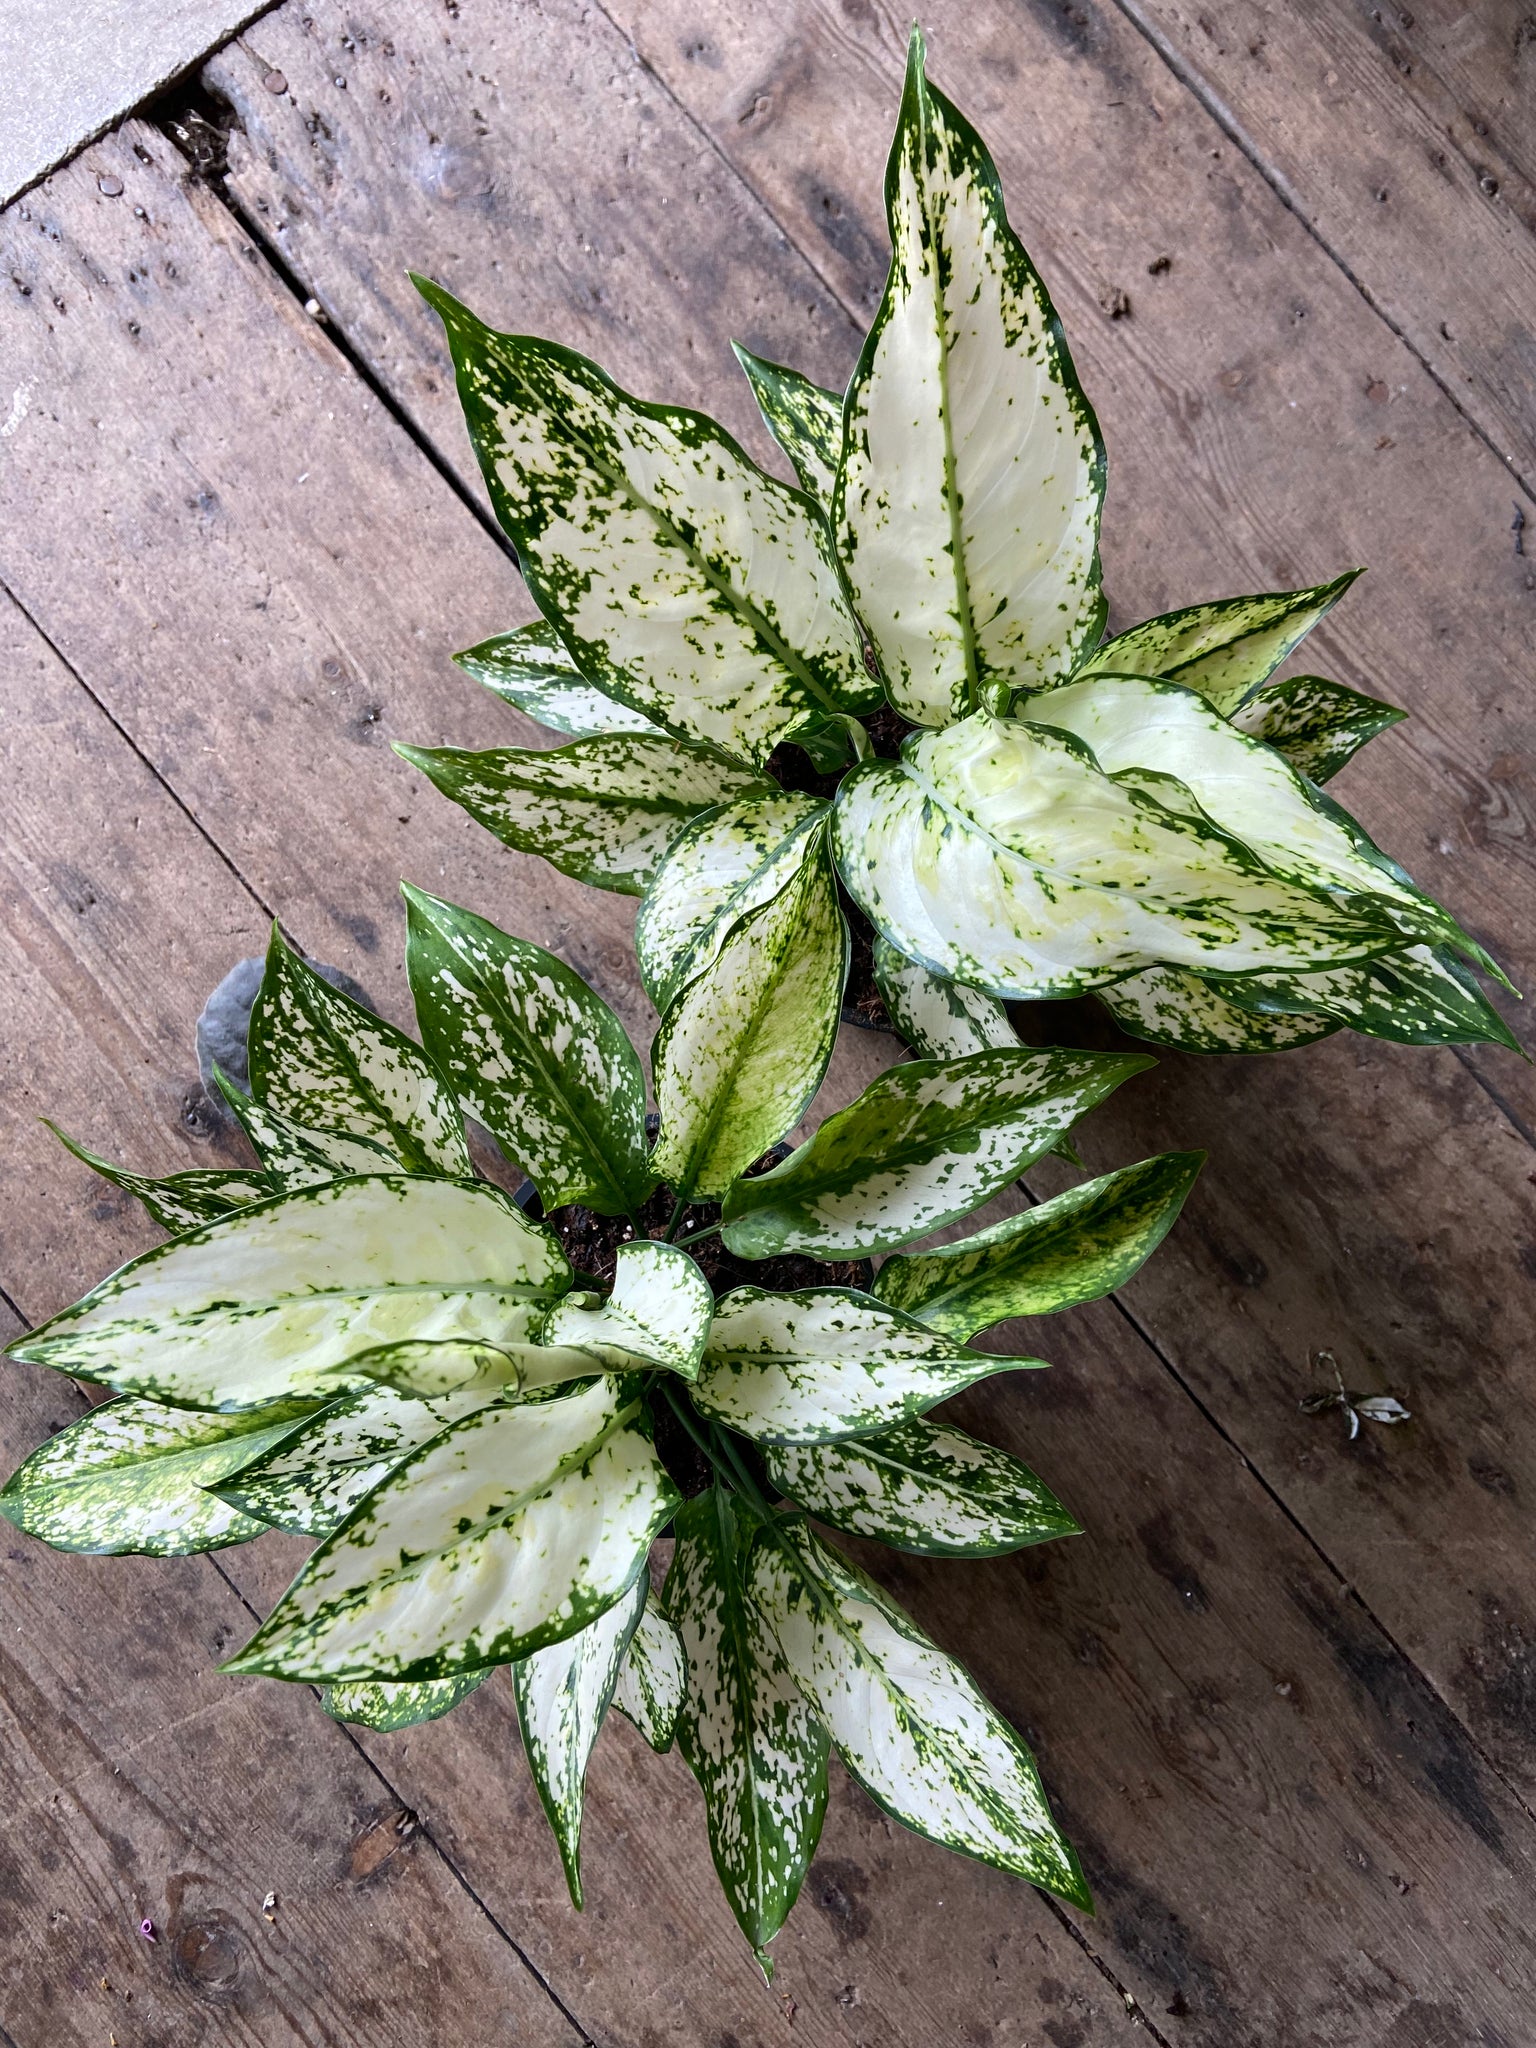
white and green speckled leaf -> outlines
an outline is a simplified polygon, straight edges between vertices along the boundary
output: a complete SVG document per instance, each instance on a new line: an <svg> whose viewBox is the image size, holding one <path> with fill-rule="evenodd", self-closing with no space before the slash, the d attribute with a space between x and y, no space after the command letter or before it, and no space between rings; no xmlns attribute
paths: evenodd
<svg viewBox="0 0 1536 2048"><path fill-rule="evenodd" d="M883 1263L872 1290L876 1297L960 1342L1012 1317L1042 1315L1103 1297L1131 1277L1158 1246L1177 1217L1206 1157L1204 1152L1163 1154L1082 1184L979 1233L931 1252L896 1256Z"/></svg>
<svg viewBox="0 0 1536 2048"><path fill-rule="evenodd" d="M291 1401L232 1417L163 1406L131 1395L99 1406L37 1448L0 1491L0 1516L58 1549L105 1554L183 1555L250 1540L267 1526L203 1489L287 1434L309 1408Z"/></svg>
<svg viewBox="0 0 1536 2048"><path fill-rule="evenodd" d="M1408 937L1477 951L1453 919L1380 854L1353 820L1301 778L1281 753L1240 731L1192 689L1157 679L1099 675L1030 700L1031 722L1082 740L1107 775L1141 774L1174 779L1218 828L1243 843L1269 872L1306 888L1335 892L1390 920Z"/></svg>
<svg viewBox="0 0 1536 2048"><path fill-rule="evenodd" d="M926 1417L915 1417L877 1434L847 1441L806 1445L766 1445L762 1454L769 1479L787 1497L833 1528L918 1554L949 1557L991 1557L1081 1530L1080 1526L1024 1463L1003 1451Z"/></svg>
<svg viewBox="0 0 1536 2048"><path fill-rule="evenodd" d="M619 893L640 894L649 886L664 855L686 825L702 812L744 795L765 794L773 784L714 750L658 733L622 732L581 739L550 751L429 749L398 745L396 751L426 774L434 785L506 844L541 857L576 880Z"/></svg>
<svg viewBox="0 0 1536 2048"><path fill-rule="evenodd" d="M547 1310L543 1303L524 1302L508 1315L496 1345L459 1340L425 1340L388 1344L349 1362L346 1371L420 1402L434 1402L465 1395L514 1400L552 1386L599 1375L604 1367L592 1353L544 1343L542 1335Z"/></svg>
<svg viewBox="0 0 1536 2048"><path fill-rule="evenodd" d="M724 1198L721 1237L736 1255L758 1260L796 1251L820 1257L865 1256L892 1249L948 1225L985 1204L1045 1153L1080 1118L1151 1061L1144 1057L1015 1046L950 1060L920 1060L893 1067L873 1081L851 1105L827 1118L810 1139L772 1170L735 1182Z"/></svg>
<svg viewBox="0 0 1536 2048"><path fill-rule="evenodd" d="M71 1154L104 1179L138 1201L159 1226L174 1236L280 1192L277 1182L264 1173L253 1169L193 1169L160 1178L147 1177L113 1165L79 1144L45 1117L43 1121Z"/></svg>
<svg viewBox="0 0 1536 2048"><path fill-rule="evenodd" d="M796 371L756 355L737 342L732 348L750 383L766 427L791 464L802 489L822 507L830 506L842 440L843 400Z"/></svg>
<svg viewBox="0 0 1536 2048"><path fill-rule="evenodd" d="M266 1622L225 1669L297 1679L435 1679L524 1657L585 1627L631 1588L654 1536L678 1504L678 1495L656 1457L637 1392L619 1381L600 1380L574 1394L530 1404L488 1407L452 1425L390 1472L313 1554Z"/></svg>
<svg viewBox="0 0 1536 2048"><path fill-rule="evenodd" d="M383 1145L408 1171L468 1175L471 1165L459 1105L426 1053L407 1036L330 985L290 949L274 929L263 982L252 1011L249 1036L251 1095L259 1102L310 1131L345 1133Z"/></svg>
<svg viewBox="0 0 1536 2048"><path fill-rule="evenodd" d="M643 1568L630 1591L584 1628L514 1664L512 1670L525 1754L541 1801L558 1846L572 1903L580 1910L583 1903L579 1856L585 1770L615 1689L620 1667L646 1601L647 1581Z"/></svg>
<svg viewBox="0 0 1536 2048"><path fill-rule="evenodd" d="M543 948L504 933L484 919L406 885L408 970L422 1036L467 1108L534 1179L547 1211L577 1201L611 1216L636 1209L655 1184L645 1139L646 1081L637 1055L615 1014L576 972Z"/></svg>
<svg viewBox="0 0 1536 2048"><path fill-rule="evenodd" d="M696 819L672 845L643 900L636 923L635 944L643 984L658 1009L664 1010L678 992L712 964L739 921L784 891L806 860L823 851L825 834L816 829L829 810L824 800L791 791L727 804Z"/></svg>
<svg viewBox="0 0 1536 2048"><path fill-rule="evenodd" d="M700 1411L757 1442L816 1443L872 1433L932 1407L983 1378L1000 1372L1041 1368L1045 1361L973 1351L862 1292L830 1287L783 1294L747 1286L734 1289L719 1301L693 1399Z"/></svg>
<svg viewBox="0 0 1536 2048"><path fill-rule="evenodd" d="M659 732L659 728L640 711L598 689L583 676L554 628L542 619L513 631L495 636L452 657L465 672L542 725L579 739L615 732Z"/></svg>
<svg viewBox="0 0 1536 2048"><path fill-rule="evenodd" d="M1230 715L1234 726L1273 747L1314 784L1323 784L1341 769L1363 745L1409 715L1395 707L1322 677L1301 676L1263 685Z"/></svg>
<svg viewBox="0 0 1536 2048"><path fill-rule="evenodd" d="M444 321L470 434L498 517L516 546L520 567L537 604L590 681L681 737L703 740L759 765L790 727L817 711L859 711L877 702L825 525L805 496L761 472L715 422L681 407L641 403L621 391L595 364L550 342L493 332L439 287L416 280Z"/></svg>
<svg viewBox="0 0 1536 2048"><path fill-rule="evenodd" d="M479 1670L446 1679L413 1683L369 1681L344 1681L324 1689L320 1706L332 1719L363 1726L378 1733L391 1733L438 1719L456 1707L490 1675L489 1670Z"/></svg>
<svg viewBox="0 0 1536 2048"><path fill-rule="evenodd" d="M644 1239L619 1245L611 1294L599 1304L588 1306L575 1296L566 1296L543 1315L541 1338L546 1345L569 1346L611 1371L664 1368L691 1380L695 1377L712 1318L714 1299L708 1280L688 1253L677 1246Z"/></svg>
<svg viewBox="0 0 1536 2048"><path fill-rule="evenodd" d="M1292 1049L1318 1041L1341 1028L1338 1019L1319 1014L1259 1015L1237 1006L1223 991L1233 983L1206 979L1183 969L1155 966L1099 990L1098 996L1123 1031L1146 1042L1198 1054L1260 1054Z"/></svg>
<svg viewBox="0 0 1536 2048"><path fill-rule="evenodd" d="M215 1064L213 1071L216 1086L258 1155L273 1192L286 1191L340 1177L397 1171L400 1163L395 1153L383 1144L343 1132L318 1131L302 1126L266 1104L242 1093Z"/></svg>
<svg viewBox="0 0 1536 2048"><path fill-rule="evenodd" d="M429 1402L372 1384L363 1391L331 1401L268 1448L260 1450L214 1488L222 1501L290 1534L327 1537L395 1466L454 1422L502 1398L502 1390L473 1390Z"/></svg>
<svg viewBox="0 0 1536 2048"><path fill-rule="evenodd" d="M1217 985L1225 996L1260 1021L1273 1022L1314 1011L1365 1034L1416 1045L1494 1042L1521 1051L1519 1040L1483 994L1471 972L1449 950L1418 946L1378 956L1359 967L1303 976L1258 975L1238 977Z"/></svg>
<svg viewBox="0 0 1536 2048"><path fill-rule="evenodd" d="M1180 808L1102 773L1082 742L1070 734L983 713L939 732L910 736L900 762L868 762L844 779L833 811L833 844L849 893L889 943L943 975L1013 1000L1080 994L1157 962L1234 972L1278 966L1303 970L1358 960L1393 943L1397 905L1378 892L1363 907L1272 874L1243 843L1211 823L1169 777L1156 778Z"/></svg>
<svg viewBox="0 0 1536 2048"><path fill-rule="evenodd" d="M1102 444L1045 287L1007 221L995 168L979 135L924 77L922 36L913 30L900 115L885 179L892 258L886 289L851 382L833 517L848 580L897 709L920 724L941 725L976 709L989 685L1034 689L1060 681L1098 637L1104 618L1097 549L1105 470Z"/></svg>
<svg viewBox="0 0 1536 2048"><path fill-rule="evenodd" d="M490 1183L398 1175L328 1182L253 1206L157 1247L128 1264L73 1306L10 1346L11 1355L181 1406L241 1411L286 1398L327 1397L358 1389L337 1378L338 1368L364 1352L408 1340L471 1339L493 1344L530 1298L550 1299L570 1286L571 1268L554 1237Z"/></svg>
<svg viewBox="0 0 1536 2048"><path fill-rule="evenodd" d="M687 1502L676 1518L676 1549L666 1585L667 1606L681 1641L686 1684L675 1728L679 1748L702 1789L712 1855L728 1902L766 1975L772 1970L765 1946L781 1927L799 1891L820 1833L827 1796L827 1735L789 1678L772 1632L745 1594L744 1575L750 1530L739 1525L733 1498L716 1487Z"/></svg>
<svg viewBox="0 0 1536 2048"><path fill-rule="evenodd" d="M919 1058L939 1060L961 1058L983 1050L1015 1048L1020 1042L1002 1001L979 990L942 977L877 936L873 948L873 974L895 1031Z"/></svg>
<svg viewBox="0 0 1536 2048"><path fill-rule="evenodd" d="M889 1815L930 1839L1018 1875L1083 1907L1092 1904L1078 1862L1051 1816L1031 1755L955 1661L943 1654L881 1589L803 1525L778 1523L753 1551L750 1585L753 1602L770 1622L793 1679L825 1724L847 1768Z"/></svg>
<svg viewBox="0 0 1536 2048"><path fill-rule="evenodd" d="M660 1178L689 1198L722 1196L737 1176L795 1126L820 1085L835 1042L848 963L848 937L828 861L822 853L806 861L781 893L736 926L707 970L685 987L664 1015L653 1049L653 1072L661 1125L652 1163Z"/></svg>
<svg viewBox="0 0 1536 2048"><path fill-rule="evenodd" d="M685 1669L682 1645L676 1629L651 1596L644 1606L619 1671L612 1703L635 1725L652 1749L663 1754L672 1746L685 1691Z"/></svg>
<svg viewBox="0 0 1536 2048"><path fill-rule="evenodd" d="M1360 574L1356 569L1315 588L1231 598L1189 607L1150 619L1099 645L1076 669L1078 678L1109 673L1172 679L1199 693L1221 713L1230 715L1292 652Z"/></svg>

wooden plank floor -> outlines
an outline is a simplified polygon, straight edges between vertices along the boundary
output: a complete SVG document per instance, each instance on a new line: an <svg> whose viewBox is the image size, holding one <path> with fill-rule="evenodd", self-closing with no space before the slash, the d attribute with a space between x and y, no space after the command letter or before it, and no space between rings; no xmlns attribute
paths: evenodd
<svg viewBox="0 0 1536 2048"><path fill-rule="evenodd" d="M59 1558L17 1535L5 1544L0 1669L0 2042L19 2048L472 2041L726 2048L1091 2048L1143 2038L1204 2048L1527 2048L1536 2037L1536 1364L1536 1072L1503 1053L1422 1052L1339 1038L1276 1062L1165 1060L1087 1127L1094 1170L1177 1144L1213 1153L1183 1224L1123 1298L1025 1333L1058 1369L966 1398L978 1430L1030 1457L1088 1525L1083 1539L979 1566L873 1562L1031 1737L1100 1903L1093 1922L889 1827L843 1779L768 1994L717 1896L686 1771L609 1730L591 1774L585 1916L570 1913L500 1684L427 1729L354 1742L300 1690L217 1678L210 1667L291 1573L300 1546L280 1539L181 1564ZM881 1L289 0L211 61L204 87L236 117L227 176L197 177L164 120L132 120L0 215L0 735L5 972L0 982L0 1313L40 1319L152 1236L39 1130L45 1112L93 1146L157 1170L236 1157L199 1095L190 1031L204 994L273 915L405 1019L397 881L404 874L560 950L645 1034L625 907L500 848L405 770L388 741L490 745L530 730L451 669L448 652L531 612L486 516L436 332L403 272L428 269L494 320L584 347L633 388L707 406L766 456L728 338L841 381L884 274L878 187L907 18ZM1510 523L1536 468L1531 37L1514 7L1361 11L1341 0L1195 14L1168 0L931 0L932 68L994 143L1014 218L1049 276L1111 449L1106 571L1117 623L1175 601L1373 567L1319 636L1321 665L1414 711L1347 772L1345 800L1536 989L1536 722L1529 685L1536 564ZM1337 1419L1301 1416L1318 1348L1414 1409L1412 1424L1345 1444ZM11 1463L80 1404L68 1384L15 1368L0 1381L0 1446ZM845 1100L893 1050L863 1038L842 1050L826 1095ZM1041 1016L1052 1036L1108 1041L1087 1005Z"/></svg>

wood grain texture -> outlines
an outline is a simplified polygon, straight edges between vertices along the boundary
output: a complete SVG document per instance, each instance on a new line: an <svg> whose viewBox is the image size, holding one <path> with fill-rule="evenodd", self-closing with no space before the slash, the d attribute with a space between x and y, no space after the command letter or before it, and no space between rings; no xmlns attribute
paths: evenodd
<svg viewBox="0 0 1536 2048"><path fill-rule="evenodd" d="M1536 575L1509 543L1505 476L1433 386L1128 24L1110 11L967 9L965 27L931 9L935 70L995 141L1014 218L1045 265L1106 424L1113 476L1106 551L1122 620L1193 595L1300 579L1352 558L1379 565L1318 639L1345 679L1416 704L1410 740L1382 739L1342 779L1344 797L1462 911L1477 896L1501 947L1536 929L1530 876L1530 702L1518 679ZM617 76L657 127L666 115L650 73L663 80L722 153L711 168L619 129L606 155L513 60L513 17L466 4L449 30L407 6L375 9L366 27L316 8L274 14L211 68L247 125L233 147L235 193L366 352L373 369L451 465L473 471L434 335L393 280L392 251L424 251L486 313L589 348L642 389L659 388L647 339L683 397L717 408L743 402L725 351L730 308L708 222L719 215L740 247L744 179L812 260L760 259L747 340L832 381L844 374L854 328L824 313L796 340L801 305L828 280L855 312L872 306L885 265L878 179L906 31L891 9L691 10L679 0L646 0L625 15L647 69L574 10L518 15L576 106ZM1535 1228L1529 1148L1457 1058L1346 1037L1272 1062L1165 1060L1093 1121L1088 1140L1096 1167L1185 1143L1214 1151L1185 1223L1131 1292L1142 1325L1529 1797L1536 1796L1529 1728L1536 1599L1523 1523L1536 1486L1530 1379ZM1298 1413L1328 1348L1362 1391L1398 1391L1416 1411L1413 1429L1341 1448L1329 1426ZM624 238L572 224L587 267L571 290L558 194L584 207L624 205ZM406 174L428 131L448 160L474 163L472 205ZM681 350L672 298L656 307L654 265L680 264L693 318L717 324ZM1030 1026L1064 1042L1104 1033L1092 1007L1033 1011ZM1475 1062L1507 1099L1536 1115L1530 1075L1509 1054ZM673 236L674 207L707 172L715 199L699 232ZM329 88L329 67L343 31L369 105ZM1131 282L1132 318L1106 320L1099 287ZM293 100L275 104L258 82L277 60ZM1148 278L1147 263L1172 250L1173 269ZM517 134L517 175L498 168Z"/></svg>
<svg viewBox="0 0 1536 2048"><path fill-rule="evenodd" d="M1322 0L1279 6L1255 0L1208 10L1169 0L1125 0L1126 11L1166 45L1172 60L1283 192L1511 465L1529 495L1536 490L1536 21L1518 0L1469 7L1436 0L1425 5L1358 7Z"/></svg>

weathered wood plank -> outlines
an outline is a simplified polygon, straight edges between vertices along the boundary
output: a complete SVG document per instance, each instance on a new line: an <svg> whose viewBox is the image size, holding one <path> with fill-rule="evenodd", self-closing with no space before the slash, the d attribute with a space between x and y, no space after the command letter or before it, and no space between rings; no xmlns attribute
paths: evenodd
<svg viewBox="0 0 1536 2048"><path fill-rule="evenodd" d="M1536 42L1528 9L1510 4L1474 8L1445 4L1356 8L1324 0L1281 6L1253 0L1204 11L1170 0L1127 0L1126 11L1167 48L1171 61L1245 141L1269 175L1522 478L1527 494L1536 490L1536 158L1532 151Z"/></svg>
<svg viewBox="0 0 1536 2048"><path fill-rule="evenodd" d="M1105 418L1113 456L1110 567L1127 616L1198 594L1300 578L1347 559L1379 559L1327 649L1348 679L1415 702L1414 741L1382 740L1350 772L1345 795L1461 909L1475 896L1501 945L1530 928L1529 714L1516 681L1531 566L1512 556L1503 472L1133 31L1113 15L1086 14L1074 41L1049 9L1033 16L981 9L935 41L935 66L996 142L1016 219L1047 265ZM1169 1061L1095 1121L1091 1157L1104 1166L1175 1144L1210 1144L1215 1157L1182 1229L1130 1297L1155 1339L1506 1769L1536 1795L1528 1726L1536 1599L1523 1519L1536 1490L1536 1447L1519 1364L1531 1341L1529 1152L1455 1058L1347 1039L1269 1063ZM449 462L471 467L435 340L397 276L401 252L432 263L490 313L592 349L640 388L734 405L724 326L685 356L671 301L656 307L653 266L679 264L691 320L718 318L717 252L671 222L705 172L607 134L621 86L652 108L654 87L586 16L465 8L447 33L400 5L377 15L348 58L370 104L327 90L340 16L278 12L212 67L249 129L234 151L236 193L254 216L284 224L283 249ZM658 0L628 17L644 54L855 307L872 303L885 261L876 172L890 121L905 32L891 12L717 10L709 21ZM743 299L751 344L835 379L851 354L851 328L801 316L816 275L778 255ZM1399 1390L1416 1410L1412 1429L1348 1449L1296 1409L1327 1347L1362 1388ZM424 121L476 196L469 205L402 171ZM573 106L602 105L595 129L555 114L538 80L559 79ZM1501 1054L1485 1070L1527 1110L1536 1099L1516 1060ZM708 209L738 226L742 187L716 166ZM1097 285L1132 282L1132 319L1105 322ZM274 103L258 82L269 62L283 63L296 104ZM1087 1010L1040 1014L1064 1038L1099 1029ZM466 68L487 78L469 117L458 82ZM512 54L525 25L541 61L529 71ZM1146 263L1172 249L1173 271L1146 279ZM558 195L578 209L567 242ZM565 252L583 252L574 289Z"/></svg>
<svg viewBox="0 0 1536 2048"><path fill-rule="evenodd" d="M74 0L65 8L49 0L15 0L0 13L0 205L186 70L259 14L271 0L159 0L153 8L122 9L110 0Z"/></svg>
<svg viewBox="0 0 1536 2048"><path fill-rule="evenodd" d="M184 1104L197 1101L191 1025L206 989L263 935L261 908L15 610L0 608L0 664L12 685L0 738L10 792L0 853L0 897L16 952L0 979L0 1036L15 1127L0 1161L1 1278L34 1320L52 1311L154 1235L134 1207L100 1188L33 1120L48 1112L94 1147L154 1171L210 1160L214 1149L185 1126ZM433 1829L470 1827L483 1858L476 1882L519 1944L555 1963L606 2042L780 2039L785 2008L764 1992L717 1891L696 1803L674 1758L654 1775L631 1743L615 1794L594 1805L591 1857L605 1888L584 1921L571 1915L542 1814L518 1756L506 1696L464 1738L465 1786L445 1787L424 1816ZM829 1863L816 1879L827 1911L802 1913L785 1978L824 2009L807 2039L839 2046L868 2039L873 2014L891 2043L927 2043L963 1998L934 1934L928 1985L910 1991L911 1945L898 1922L886 1947L862 1960L858 2001L838 2002L849 1983L847 1944L862 1909ZM1041 2026L1064 2015L1105 2043L1129 2029L1120 1998L1040 1898L1009 1880L984 1879L988 1911L970 1930L977 2019ZM124 327L102 310L79 342L70 391L87 409L54 423L67 435L110 389L117 393L116 430L131 446L172 439L189 474L207 477L210 449L242 441L275 405L291 418L306 394L225 370L218 414L153 413L111 352ZM166 1647L177 1650L170 1697L224 1698L256 1761L228 1774L234 1791L282 1810L288 1768L303 1742L340 1741L303 1688L269 1707L266 1687L213 1678L216 1654L167 1593ZM226 705L203 681L184 693L176 682L218 645L208 621L253 572L232 545L151 585L176 761L223 740ZM201 295L184 325L187 382L197 391L255 335L275 355L286 332L259 286L221 308L206 279L227 258L188 215L168 260ZM250 543L291 550L269 579L276 588L307 551L351 548L357 521L330 440L317 438L307 450L330 523L314 528L299 486L267 478ZM348 380L364 422L348 460L375 520L408 523L389 453L392 430ZM367 880L350 902L383 926L393 894L389 832L351 792L340 828L375 849L376 869L332 838L332 857ZM113 1662L91 1620L102 1582L98 1560L46 1559L70 1590L58 1601L72 1656ZM263 821L256 851L284 834L336 833L334 754L322 782L282 796L284 818ZM268 1539L221 1560L235 1584L265 1606L294 1568L300 1546ZM455 2006L449 1985L440 2014L400 2040L452 2040L454 2025L492 2039L501 2007L469 1985ZM915 1928L934 1866L904 1863L882 1822L862 1807L854 1833L891 1861ZM508 870L493 846L496 883L484 906L580 957L582 942L533 903L501 902ZM57 527L122 484L111 458L68 479L50 515ZM370 637L359 624L347 647L365 674L384 661L421 595L409 592ZM283 788L282 741L263 750L259 716L240 772L247 789ZM135 529L142 544L170 553L182 495L163 492ZM209 790L187 777L239 854L248 795ZM481 537L459 507L432 602L438 603ZM317 893L301 894L293 934L312 949L337 937ZM119 640L96 652L106 682L132 660L134 619L126 605ZM399 964L351 947L346 962L388 996ZM329 746L330 703L312 687L305 756ZM270 1773L250 1726L266 1716L287 1734ZM140 1571L146 1601L184 1566L105 1566L105 1572ZM29 1410L6 1445L13 1461L47 1431ZM277 602L269 652L300 664ZM85 565L87 599L108 584L112 556ZM449 836L428 878L453 859L456 889L468 864ZM390 1779L416 1737L376 1748ZM510 1812L504 1831L475 1833L472 1814ZM106 383L80 389L79 369L95 354ZM4 1389L39 1384L31 1370L10 1369ZM310 674L332 640L314 637L306 648ZM329 355L303 326L304 360ZM122 1832L146 1833L149 1822L119 1815ZM588 899L570 884L563 915Z"/></svg>

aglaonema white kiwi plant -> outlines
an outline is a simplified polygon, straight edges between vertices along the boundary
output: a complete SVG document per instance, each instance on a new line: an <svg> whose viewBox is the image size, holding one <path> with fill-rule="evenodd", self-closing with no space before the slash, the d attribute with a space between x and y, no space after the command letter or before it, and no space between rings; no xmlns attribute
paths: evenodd
<svg viewBox="0 0 1536 2048"><path fill-rule="evenodd" d="M417 280L446 326L468 427L491 497L543 619L460 655L467 670L573 742L548 751L400 750L501 837L598 886L644 894L642 945L732 882L731 916L781 892L819 815L843 886L906 977L1020 1002L1095 993L1131 1035L1197 1052L1268 1052L1348 1027L1417 1044L1515 1040L1476 980L1499 969L1321 787L1363 743L1404 716L1390 705L1318 676L1271 678L1354 579L1192 605L1106 639L1098 552L1105 452L1045 287L1008 224L994 166L979 136L927 79L915 30L885 191L893 255L884 295L844 395L738 349L766 423L796 471L798 491L763 473L724 430L696 411L632 399L591 362L552 342L493 331L437 285ZM832 786L786 803L772 788L789 744L806 751Z"/></svg>
<svg viewBox="0 0 1536 2048"><path fill-rule="evenodd" d="M824 852L824 819L782 900L695 941L695 974L670 1001L654 1048L655 1122L640 1060L613 1011L560 959L450 904L408 889L408 967L421 1045L321 978L275 934L249 1030L250 1097L223 1082L260 1166L148 1180L84 1155L174 1234L10 1349L117 1394L37 1450L0 1492L0 1513L60 1549L171 1555L236 1544L274 1527L318 1540L296 1580L226 1671L321 1684L331 1715L389 1731L444 1714L503 1665L511 1672L527 1757L578 1905L583 1776L605 1714L616 1703L658 1750L676 1741L702 1788L710 1846L730 1906L763 1966L819 1838L831 1747L886 1811L915 1830L1087 1906L1084 1876L1052 1817L1030 1753L954 1661L812 1521L930 1557L989 1557L1074 1532L1078 1524L1023 1463L929 1413L984 1377L1041 1366L970 1341L1002 1321L1096 1299L1132 1275L1174 1222L1201 1155L1169 1153L1100 1177L938 1249L907 1249L991 1202L1147 1057L1002 1045L894 1066L792 1152L783 1145L821 1083L838 1027L850 942ZM466 1112L529 1172L521 1199L474 1172ZM675 1540L659 1596L647 1567L662 1532Z"/></svg>

